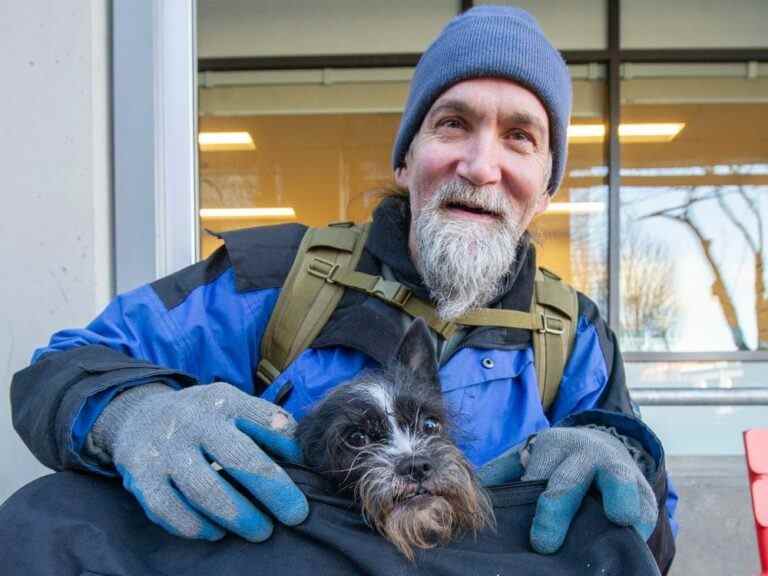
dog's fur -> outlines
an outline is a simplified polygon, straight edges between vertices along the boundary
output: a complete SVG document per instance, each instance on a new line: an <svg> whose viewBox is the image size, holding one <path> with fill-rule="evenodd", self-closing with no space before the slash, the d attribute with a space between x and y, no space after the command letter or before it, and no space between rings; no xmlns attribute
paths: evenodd
<svg viewBox="0 0 768 576"><path fill-rule="evenodd" d="M418 318L405 334L390 365L384 370L366 372L354 380L337 387L300 422L296 433L307 464L335 483L339 491L349 493L360 503L366 520L397 547L409 559L414 560L414 547L430 548L466 531L476 531L496 524L489 498L477 482L471 466L450 438L449 422L443 405L435 355L426 324Z"/></svg>

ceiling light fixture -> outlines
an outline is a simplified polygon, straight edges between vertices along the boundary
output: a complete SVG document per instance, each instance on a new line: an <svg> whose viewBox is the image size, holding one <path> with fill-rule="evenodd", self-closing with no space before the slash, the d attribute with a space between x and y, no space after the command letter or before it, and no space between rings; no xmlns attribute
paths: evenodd
<svg viewBox="0 0 768 576"><path fill-rule="evenodd" d="M619 125L619 138L622 143L668 142L676 138L686 125L685 123L628 123ZM598 143L604 141L606 134L606 126L602 124L578 124L568 126L568 138L570 143Z"/></svg>
<svg viewBox="0 0 768 576"><path fill-rule="evenodd" d="M204 152L221 151L242 151L255 150L255 145L251 136L248 132L200 132L198 138L200 150Z"/></svg>
<svg viewBox="0 0 768 576"><path fill-rule="evenodd" d="M259 219L295 219L296 215L294 209L289 207L273 207L269 208L204 208L199 211L201 220L236 220Z"/></svg>
<svg viewBox="0 0 768 576"><path fill-rule="evenodd" d="M600 213L605 211L605 202L551 202L545 212L545 214L587 214Z"/></svg>

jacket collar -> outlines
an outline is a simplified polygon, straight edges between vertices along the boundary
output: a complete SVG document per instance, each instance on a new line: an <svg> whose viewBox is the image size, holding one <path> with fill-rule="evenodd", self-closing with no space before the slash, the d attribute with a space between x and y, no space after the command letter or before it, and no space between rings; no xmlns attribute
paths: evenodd
<svg viewBox="0 0 768 576"><path fill-rule="evenodd" d="M400 311L378 299L353 290L347 290L329 321L313 343L313 347L344 346L359 350L383 364L390 359L403 332L403 324ZM384 199L375 211L367 243L357 270L380 276L383 263L391 269L396 279L412 290L416 296L429 301L428 291L409 256L407 237L410 224L410 215L407 199L392 197ZM503 292L490 306L508 309L529 311L535 272L533 265L534 248L526 233L518 248L518 257L506 277ZM466 346L501 349L522 348L531 342L530 331L497 327L478 327L466 331L465 337L454 352Z"/></svg>

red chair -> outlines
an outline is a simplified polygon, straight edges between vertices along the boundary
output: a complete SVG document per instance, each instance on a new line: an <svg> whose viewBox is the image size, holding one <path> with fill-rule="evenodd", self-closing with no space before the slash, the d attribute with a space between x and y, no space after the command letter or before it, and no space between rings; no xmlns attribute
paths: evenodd
<svg viewBox="0 0 768 576"><path fill-rule="evenodd" d="M752 429L744 432L745 453L747 464L752 501L756 527L757 545L761 563L761 576L768 576L768 429Z"/></svg>

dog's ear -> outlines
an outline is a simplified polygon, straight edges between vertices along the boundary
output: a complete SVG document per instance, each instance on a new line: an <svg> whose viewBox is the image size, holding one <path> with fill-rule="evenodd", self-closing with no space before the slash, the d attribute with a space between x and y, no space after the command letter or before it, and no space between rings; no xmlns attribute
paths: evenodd
<svg viewBox="0 0 768 576"><path fill-rule="evenodd" d="M409 327L398 345L394 355L394 363L411 372L420 381L438 383L438 369L436 353L427 325L422 318L416 318Z"/></svg>

